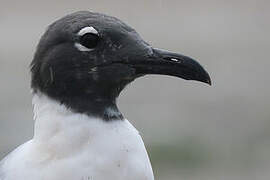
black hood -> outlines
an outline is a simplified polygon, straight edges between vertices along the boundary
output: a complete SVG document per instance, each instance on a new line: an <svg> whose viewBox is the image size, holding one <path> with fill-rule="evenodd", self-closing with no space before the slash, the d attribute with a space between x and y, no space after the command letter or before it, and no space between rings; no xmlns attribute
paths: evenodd
<svg viewBox="0 0 270 180"><path fill-rule="evenodd" d="M211 81L209 75L199 63L191 58L180 54L154 48L143 40L135 30L116 18L102 14L83 11L68 15L51 24L41 39L31 65L32 79L32 87L35 92L41 92L65 105L73 111L101 117L106 120L117 119L121 119L122 115L118 110L116 104L116 99L124 87L133 80L139 77L150 74L157 74L175 76L183 79L203 82L211 85Z"/></svg>

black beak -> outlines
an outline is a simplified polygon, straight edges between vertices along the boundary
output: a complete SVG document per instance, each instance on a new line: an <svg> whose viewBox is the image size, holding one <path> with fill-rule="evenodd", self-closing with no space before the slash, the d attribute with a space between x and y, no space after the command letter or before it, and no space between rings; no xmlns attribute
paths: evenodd
<svg viewBox="0 0 270 180"><path fill-rule="evenodd" d="M129 62L136 70L136 74L139 76L150 74L157 74L174 76L185 79L186 80L194 80L206 83L210 85L211 85L211 80L209 75L199 63L191 58L180 54L168 52L168 51L153 48L151 54L146 57L142 58L134 58L137 59Z"/></svg>

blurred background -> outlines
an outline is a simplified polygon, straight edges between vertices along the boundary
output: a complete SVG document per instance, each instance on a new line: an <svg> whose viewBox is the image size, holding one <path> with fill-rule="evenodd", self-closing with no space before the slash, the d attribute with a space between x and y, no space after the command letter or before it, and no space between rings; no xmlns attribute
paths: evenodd
<svg viewBox="0 0 270 180"><path fill-rule="evenodd" d="M0 148L0 159L16 147L31 138L33 133L32 107L31 102L29 65L40 37L47 26L58 18L69 13L79 10L90 10L116 16L136 29L144 39L155 47L162 48L188 55L196 59L205 67L212 77L213 85L210 87L202 83L185 81L175 78L163 76L148 76L137 80L128 87L121 95L119 99L119 105L126 118L134 124L142 135L149 152L155 175L157 180L224 180L268 180L270 176L270 84L269 73L270 61L269 57L270 45L270 0L207 0L203 1L195 0L161 0L107 1L103 0L51 1L26 1L0 0Z"/></svg>

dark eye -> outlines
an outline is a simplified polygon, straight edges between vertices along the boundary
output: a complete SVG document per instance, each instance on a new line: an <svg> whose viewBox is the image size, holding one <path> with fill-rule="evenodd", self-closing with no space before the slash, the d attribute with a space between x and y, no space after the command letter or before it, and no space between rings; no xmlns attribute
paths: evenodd
<svg viewBox="0 0 270 180"><path fill-rule="evenodd" d="M97 34L91 33L85 33L85 34L81 36L79 40L80 40L80 44L86 47L87 48L92 49L96 47L99 41L99 36Z"/></svg>

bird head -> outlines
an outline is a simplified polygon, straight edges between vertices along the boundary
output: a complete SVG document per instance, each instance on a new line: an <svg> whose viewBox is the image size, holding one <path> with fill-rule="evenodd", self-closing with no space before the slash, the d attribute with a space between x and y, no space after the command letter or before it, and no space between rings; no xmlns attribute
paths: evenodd
<svg viewBox="0 0 270 180"><path fill-rule="evenodd" d="M35 92L40 92L64 104L68 107L75 111L104 117L109 115L103 110L109 107L113 109L117 110L115 101L118 96L125 86L137 78L149 74L158 74L174 76L188 80L194 80L212 84L209 75L199 63L191 58L180 54L154 48L143 40L137 32L132 28L118 19L104 14L81 11L66 16L58 20L49 26L39 43L31 65L32 81L32 87ZM120 113L115 113L116 118L122 117Z"/></svg>

